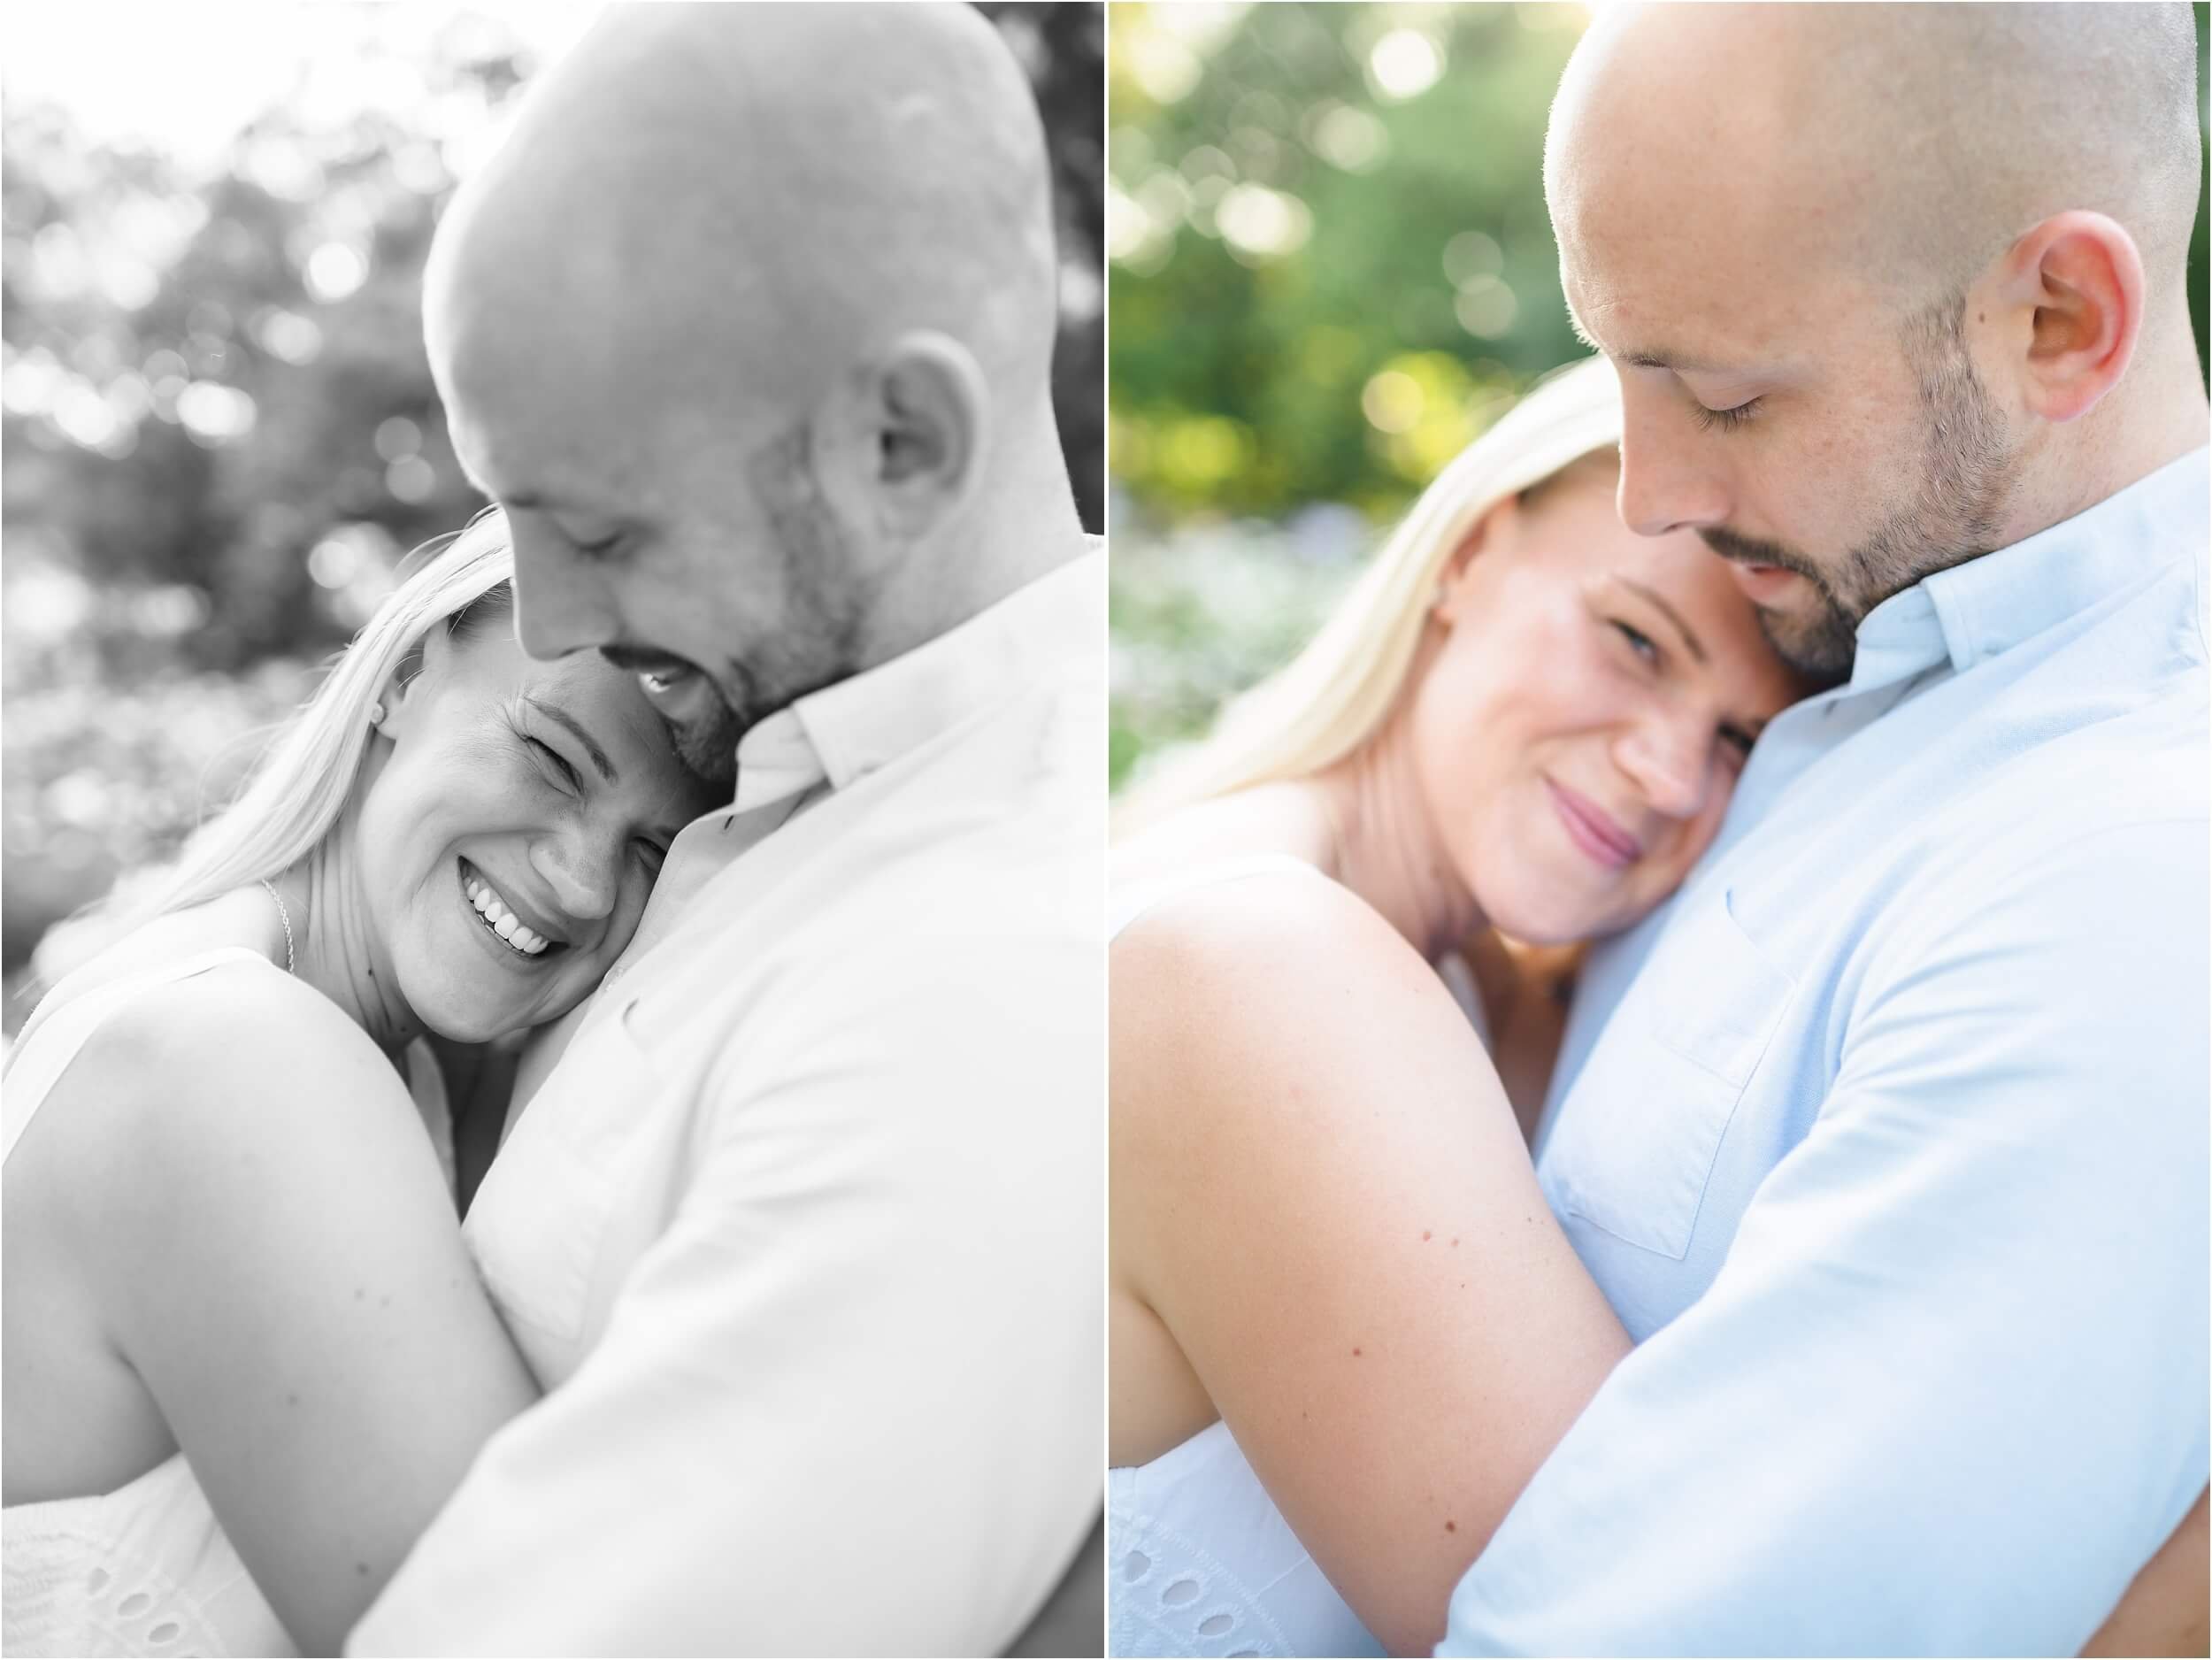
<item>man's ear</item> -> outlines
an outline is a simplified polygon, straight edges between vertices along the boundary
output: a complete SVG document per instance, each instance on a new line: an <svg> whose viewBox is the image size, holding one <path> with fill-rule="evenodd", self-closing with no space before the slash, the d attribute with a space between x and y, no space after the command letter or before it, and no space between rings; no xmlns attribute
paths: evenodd
<svg viewBox="0 0 2212 1660"><path fill-rule="evenodd" d="M988 434L989 399L983 375L972 355L956 341L936 332L916 332L901 336L869 375L865 423L872 441L871 490L881 524L902 540L912 540L935 528L964 507L978 481Z"/></svg>
<svg viewBox="0 0 2212 1660"><path fill-rule="evenodd" d="M1969 311L1984 311L1991 303L2013 313L2024 326L2005 331L2017 395L2031 412L2052 423L2070 421L2087 412L2123 379L2140 333L2146 282L2139 251L2125 229L2102 213L2070 210L2041 221L2019 236L1969 298Z"/></svg>

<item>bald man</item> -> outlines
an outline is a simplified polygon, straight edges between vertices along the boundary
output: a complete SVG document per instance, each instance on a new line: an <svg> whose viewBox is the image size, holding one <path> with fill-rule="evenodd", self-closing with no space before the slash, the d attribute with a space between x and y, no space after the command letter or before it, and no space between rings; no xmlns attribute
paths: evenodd
<svg viewBox="0 0 2212 1660"><path fill-rule="evenodd" d="M1443 1652L1477 1654L2075 1654L2205 1489L2208 1467L2208 1078L2207 399L2192 338L2184 272L2200 172L2192 18L2185 5L1620 6L1601 12L1563 76L1547 140L1546 187L1577 325L1617 367L1626 411L1619 511L1645 534L1694 526L1739 577L1783 655L1833 686L1772 721L1749 760L1720 837L1669 910L1596 954L1586 974L1539 1148L1539 1175L1586 1262L1636 1341L1457 1587ZM2202 1509L2162 1587L2193 1584L2157 1641L2204 1642Z"/></svg>
<svg viewBox="0 0 2212 1660"><path fill-rule="evenodd" d="M635 940L594 1000L526 1057L516 1116L467 1216L471 1248L547 1399L497 1436L350 1641L357 1654L996 1654L1015 1638L1071 1560L1101 1502L1102 970L1097 882L1103 837L1103 569L1078 520L1048 398L1056 274L1043 137L1025 80L988 23L965 6L617 6L529 96L512 134L442 222L426 277L426 331L458 455L513 526L520 641L539 657L595 649L635 672L692 766L734 794L675 840Z"/></svg>

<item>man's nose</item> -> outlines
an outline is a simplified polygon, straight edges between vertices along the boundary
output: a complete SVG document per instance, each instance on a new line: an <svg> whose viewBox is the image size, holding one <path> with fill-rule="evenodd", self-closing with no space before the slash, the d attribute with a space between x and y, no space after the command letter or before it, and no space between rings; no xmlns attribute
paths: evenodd
<svg viewBox="0 0 2212 1660"><path fill-rule="evenodd" d="M532 844L529 856L533 866L551 888L557 903L570 916L582 921L598 920L611 915L619 889L620 844L582 826L572 826L557 834L540 837Z"/></svg>
<svg viewBox="0 0 2212 1660"><path fill-rule="evenodd" d="M1628 412L1625 404L1617 505L1623 522L1638 534L1660 535L1679 528L1724 524L1731 507L1724 483L1694 442L1695 433L1674 430L1675 426L1687 427L1678 411Z"/></svg>
<svg viewBox="0 0 2212 1660"><path fill-rule="evenodd" d="M1616 759L1656 813L1673 820L1694 818L1704 806L1711 778L1712 734L1708 725L1671 713L1655 713L1624 730L1616 747Z"/></svg>
<svg viewBox="0 0 2212 1660"><path fill-rule="evenodd" d="M550 532L518 529L515 534L515 626L518 642L532 658L550 660L620 639L618 619L599 578Z"/></svg>

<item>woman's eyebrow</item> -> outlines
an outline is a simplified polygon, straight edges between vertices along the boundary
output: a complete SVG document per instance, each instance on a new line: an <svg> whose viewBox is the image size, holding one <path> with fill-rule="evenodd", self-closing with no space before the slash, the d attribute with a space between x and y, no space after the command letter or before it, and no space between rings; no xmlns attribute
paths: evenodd
<svg viewBox="0 0 2212 1660"><path fill-rule="evenodd" d="M1700 665L1707 665L1709 659L1701 642L1674 607L1656 591L1635 580L1617 575L1612 580L1638 595L1665 616L1677 630L1688 651Z"/></svg>
<svg viewBox="0 0 2212 1660"><path fill-rule="evenodd" d="M526 697L525 702L543 716L565 728L580 744L603 780L611 786L619 784L618 772L603 749L587 730L565 711L534 697Z"/></svg>

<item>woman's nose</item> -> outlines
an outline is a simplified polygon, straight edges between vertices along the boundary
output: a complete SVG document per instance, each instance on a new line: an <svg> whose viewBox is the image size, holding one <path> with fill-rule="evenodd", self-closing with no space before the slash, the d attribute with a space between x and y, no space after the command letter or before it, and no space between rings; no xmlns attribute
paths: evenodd
<svg viewBox="0 0 2212 1660"><path fill-rule="evenodd" d="M1643 794L1653 811L1671 819L1688 819L1704 806L1711 775L1712 734L1701 724L1679 718L1655 716L1627 729L1617 746L1617 761Z"/></svg>
<svg viewBox="0 0 2212 1660"><path fill-rule="evenodd" d="M565 833L541 837L531 844L530 862L552 889L556 901L567 914L580 920L597 920L611 915L618 892L620 869L617 850L608 839L576 827Z"/></svg>

